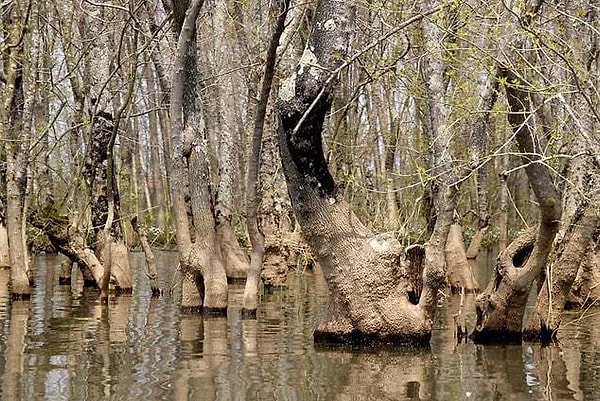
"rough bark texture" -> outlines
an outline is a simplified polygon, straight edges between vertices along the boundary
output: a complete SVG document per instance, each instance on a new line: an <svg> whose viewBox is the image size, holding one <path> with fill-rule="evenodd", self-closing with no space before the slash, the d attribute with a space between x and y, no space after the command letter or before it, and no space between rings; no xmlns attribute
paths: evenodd
<svg viewBox="0 0 600 401"><path fill-rule="evenodd" d="M48 204L44 208L32 211L28 220L34 226L44 231L52 245L58 251L69 258L72 263L77 263L81 269L89 269L92 275L96 286L99 286L104 272L104 268L94 253L87 245L84 234L77 229L77 223L73 224L69 221L69 217L60 213L52 204Z"/></svg>
<svg viewBox="0 0 600 401"><path fill-rule="evenodd" d="M29 298L31 294L30 281L28 275L29 259L25 240L24 221L23 214L25 210L25 192L27 185L27 168L29 148L29 132L25 130L25 97L23 84L24 78L24 45L27 26L31 11L32 3L15 2L9 6L3 9L3 32L7 46L2 46L2 53L3 64L1 68L4 78L4 88L0 110L0 146L2 146L2 157L6 161L5 182L6 188L1 191L6 196L5 213L5 218L9 248L11 272L11 293L13 298Z"/></svg>
<svg viewBox="0 0 600 401"><path fill-rule="evenodd" d="M354 11L346 1L320 1L315 12L313 31L295 74L287 79L280 90L277 110L279 119L280 150L290 196L295 213L304 235L323 271L331 291L331 303L323 318L318 324L314 334L316 341L378 341L428 343L431 335L432 318L437 302L437 291L444 281L443 269L431 269L423 275L422 293L409 295L409 291L417 287L410 283L414 270L397 240L388 234L375 235L360 222L338 192L323 155L321 134L325 118L331 106L336 70L341 65L346 53Z"/></svg>
<svg viewBox="0 0 600 401"><path fill-rule="evenodd" d="M91 246L103 268L103 277L99 284L104 297L108 294L108 286L110 279L114 278L116 292L132 292L133 287L131 277L130 264L127 252L123 253L123 235L120 222L120 203L112 157L112 150L114 143L115 130L113 117L109 114L104 112L99 112L93 117L90 145L84 165L83 173L90 195L92 231ZM118 253L112 254L113 249Z"/></svg>
<svg viewBox="0 0 600 401"><path fill-rule="evenodd" d="M255 315L258 304L258 287L260 279L260 273L263 263L265 252L265 238L259 227L258 213L260 208L259 177L261 149L267 106L275 71L276 52L280 38L284 30L287 13L289 9L289 0L279 2L281 7L277 7L278 15L276 24L269 45L259 99L257 106L252 141L252 150L248 166L247 189L248 193L247 200L247 225L252 251L246 282L243 300L243 311L248 315Z"/></svg>
<svg viewBox="0 0 600 401"><path fill-rule="evenodd" d="M220 246L215 229L215 220L210 187L210 175L208 163L207 139L201 111L199 107L197 88L200 75L196 65L196 20L203 4L203 0L175 1L175 31L178 35L177 53L172 84L170 110L172 124L171 129L171 148L169 168L169 181L176 224L176 236L180 259L180 267L183 277L181 305L184 311L222 314L227 312L227 280ZM192 221L188 216L188 206L185 199L188 186Z"/></svg>
<svg viewBox="0 0 600 401"><path fill-rule="evenodd" d="M487 162L483 162L483 158L487 153L487 147L488 139L487 130L490 113L497 101L499 82L497 78L497 71L488 72L487 70L483 72L485 79L480 84L480 100L477 110L485 110L485 112L479 113L474 122L471 133L471 140L473 145L471 153L471 165L477 169L476 177L477 205L477 213L478 225L477 230L470 243L466 253L467 259L476 259L484 237L489 227L490 219L488 208L488 186L489 184Z"/></svg>
<svg viewBox="0 0 600 401"><path fill-rule="evenodd" d="M533 311L524 329L524 338L545 341L554 340L561 322L561 316L568 299L570 291L577 275L579 269L590 250L590 244L600 221L600 191L596 188L594 196L590 199L584 199L575 212L568 226L550 255L544 282ZM588 180L594 180L590 176Z"/></svg>
<svg viewBox="0 0 600 401"><path fill-rule="evenodd" d="M495 276L486 289L477 299L477 321L473 336L476 342L508 341L520 341L522 337L522 327L527 297L534 281L541 277L556 234L558 230L561 216L561 198L554 184L549 168L540 161L541 155L536 152L537 146L531 120L532 115L528 90L523 81L512 71L504 68L500 71L504 79L507 99L510 111L508 117L509 122L513 128L529 181L539 203L540 221L537 227L533 244L530 244L531 233L512 244L499 256L495 271ZM525 263L520 259L525 254L529 255Z"/></svg>
<svg viewBox="0 0 600 401"><path fill-rule="evenodd" d="M598 305L600 302L600 228L597 228L591 243L588 246L586 253L578 271L570 292L566 307L569 308L576 308L587 307L591 305Z"/></svg>
<svg viewBox="0 0 600 401"><path fill-rule="evenodd" d="M4 219L2 215L4 213L0 213L0 264L0 268L10 267L10 260L8 242L7 231L6 227L4 223Z"/></svg>

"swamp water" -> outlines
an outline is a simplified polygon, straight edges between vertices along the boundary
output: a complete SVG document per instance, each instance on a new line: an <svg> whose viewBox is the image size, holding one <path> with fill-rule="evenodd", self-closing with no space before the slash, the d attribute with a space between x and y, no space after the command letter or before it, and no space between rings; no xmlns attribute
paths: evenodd
<svg viewBox="0 0 600 401"><path fill-rule="evenodd" d="M457 345L453 332L453 315L459 310L459 296L448 297L441 305L430 349L383 348L378 350L315 347L312 340L312 326L324 306L327 294L325 282L317 271L290 272L287 289L263 295L256 320L241 320L242 285L230 285L230 306L228 316L219 318L181 315L177 305L177 293L152 299L143 267L143 254L135 253L132 258L136 287L132 296L112 297L107 308L102 306L95 291L82 291L80 275L71 286L58 286L58 274L61 258L53 255L36 256L36 284L32 301L10 303L6 286L9 270L0 270L0 400L449 400L600 400L600 309L590 309L584 314L568 314L559 335L560 344L544 347L534 344L514 346L479 346L468 342ZM171 286L177 261L176 254L164 252L156 255L163 290ZM465 299L466 325L471 330L474 323L473 296Z"/></svg>

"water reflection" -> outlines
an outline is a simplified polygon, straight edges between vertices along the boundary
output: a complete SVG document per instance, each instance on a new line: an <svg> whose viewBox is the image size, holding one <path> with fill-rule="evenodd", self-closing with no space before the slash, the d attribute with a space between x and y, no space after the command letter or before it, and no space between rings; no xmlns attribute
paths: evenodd
<svg viewBox="0 0 600 401"><path fill-rule="evenodd" d="M132 255L137 284L133 295L111 298L108 308L99 302L97 293L82 289L82 279L75 274L72 286L58 286L61 257L49 255L36 258L36 285L31 302L10 302L8 292L9 270L0 270L0 398L4 400L44 399L51 400L267 400L591 400L600 398L597 382L600 375L600 357L597 346L600 339L600 317L591 310L583 321L576 315L567 315L564 327L559 334L560 344L544 348L531 344L520 346L477 346L471 343L457 343L453 333L453 317L460 308L460 297L449 297L440 310L430 349L385 348L376 350L341 348L315 348L312 341L312 328L326 300L326 287L318 271L289 274L289 289L263 294L257 320L242 320L241 315L242 286L231 285L230 296L232 303L227 317L207 317L180 315L176 294L153 299L142 265L143 255ZM171 253L157 254L164 289L170 284L176 259ZM473 328L473 296L463 298L466 326Z"/></svg>

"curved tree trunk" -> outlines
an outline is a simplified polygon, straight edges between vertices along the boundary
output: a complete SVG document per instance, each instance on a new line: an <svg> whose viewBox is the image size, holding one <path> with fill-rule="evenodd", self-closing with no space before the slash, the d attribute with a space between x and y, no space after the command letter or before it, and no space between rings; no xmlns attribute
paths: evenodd
<svg viewBox="0 0 600 401"><path fill-rule="evenodd" d="M346 1L320 1L315 12L313 31L295 74L286 80L280 89L277 109L279 120L280 150L292 205L305 237L322 268L331 291L331 303L322 321L318 323L314 336L317 341L388 341L426 344L430 340L432 319L437 303L437 291L444 282L444 267L425 262L422 286L412 283L414 271L398 241L390 235L375 235L358 220L338 191L330 174L323 154L321 135L324 121L332 102L335 77L343 66L342 62L346 53L353 16L352 7ZM447 233L439 232L426 247L425 254L428 261L443 259L443 245L441 255L432 256L429 251L437 249L436 238L445 240ZM413 293L414 288L422 288L421 293ZM422 255L423 248L414 248Z"/></svg>
<svg viewBox="0 0 600 401"><path fill-rule="evenodd" d="M502 68L501 73L505 81L505 89L510 112L507 118L514 130L529 181L540 206L540 222L534 233L530 230L506 248L499 257L495 270L495 275L484 292L477 299L477 321L473 336L475 342L506 341L520 341L522 337L522 326L526 303L533 282L541 277L556 234L558 230L561 216L561 202L560 195L555 187L548 167L541 163L537 163L541 157L536 151L534 131L530 125L532 115L529 96L525 83L512 71Z"/></svg>
<svg viewBox="0 0 600 401"><path fill-rule="evenodd" d="M544 341L556 339L556 335L561 321L561 316L568 299L569 294L578 272L588 253L592 253L590 247L594 233L598 230L600 219L600 190L597 183L588 189L595 194L589 199L584 199L574 212L573 217L557 245L550 256L545 278L534 309L524 329L524 337L528 339L540 339ZM588 177L587 181L594 181L594 177ZM592 170L593 174L598 175L598 171Z"/></svg>

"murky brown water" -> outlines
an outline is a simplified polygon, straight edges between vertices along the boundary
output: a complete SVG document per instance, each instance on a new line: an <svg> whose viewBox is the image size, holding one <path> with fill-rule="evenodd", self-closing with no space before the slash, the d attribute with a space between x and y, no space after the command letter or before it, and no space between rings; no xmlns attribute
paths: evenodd
<svg viewBox="0 0 600 401"><path fill-rule="evenodd" d="M111 299L109 308L102 307L95 292L82 292L80 280L71 287L59 286L57 276L60 258L52 255L36 257L37 285L31 302L8 302L6 288L7 270L0 270L0 399L6 400L432 400L600 400L600 316L597 309L588 311L585 320L570 314L560 334L561 344L544 348L531 344L520 346L479 346L469 343L457 344L453 337L452 316L458 309L458 297L449 298L441 308L431 346L428 350L387 349L381 350L315 349L312 339L313 322L322 309L326 295L326 286L317 272L290 273L288 290L263 295L257 320L242 320L240 316L242 286L231 286L232 305L227 318L206 318L180 315L175 295L152 299L141 265L143 256L135 253L133 259L139 286L133 295ZM157 256L163 289L171 285L176 259L174 254L160 252ZM466 298L466 306L472 310L473 298ZM472 311L466 321L472 329Z"/></svg>

